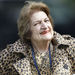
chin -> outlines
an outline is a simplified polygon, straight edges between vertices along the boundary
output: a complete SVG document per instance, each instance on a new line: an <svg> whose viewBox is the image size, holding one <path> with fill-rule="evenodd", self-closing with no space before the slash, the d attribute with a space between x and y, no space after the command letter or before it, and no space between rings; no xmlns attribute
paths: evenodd
<svg viewBox="0 0 75 75"><path fill-rule="evenodd" d="M45 36L40 39L42 40L52 40L53 36Z"/></svg>
<svg viewBox="0 0 75 75"><path fill-rule="evenodd" d="M49 39L50 41L53 37L53 36L51 33L50 35L46 35L42 37L45 39Z"/></svg>
<svg viewBox="0 0 75 75"><path fill-rule="evenodd" d="M52 38L43 38L43 40L52 40Z"/></svg>
<svg viewBox="0 0 75 75"><path fill-rule="evenodd" d="M48 40L46 41L51 40L52 40L53 36L52 34L49 34L47 35L39 36L41 35L37 36L34 36L33 39L39 41L43 40L44 41Z"/></svg>

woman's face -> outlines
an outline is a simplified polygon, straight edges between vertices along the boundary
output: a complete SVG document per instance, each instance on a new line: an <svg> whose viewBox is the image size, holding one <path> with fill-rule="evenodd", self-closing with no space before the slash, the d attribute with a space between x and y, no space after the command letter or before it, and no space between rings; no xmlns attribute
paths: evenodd
<svg viewBox="0 0 75 75"><path fill-rule="evenodd" d="M31 39L36 40L51 40L53 37L53 28L50 21L48 17L45 13L46 12L40 11L36 11L38 12L34 12L31 16L30 21L31 19L31 33L32 31Z"/></svg>

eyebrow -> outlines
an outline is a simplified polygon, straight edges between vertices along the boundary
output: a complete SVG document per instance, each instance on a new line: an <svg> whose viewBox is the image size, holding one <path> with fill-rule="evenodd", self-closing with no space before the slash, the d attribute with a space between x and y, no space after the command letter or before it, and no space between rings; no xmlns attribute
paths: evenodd
<svg viewBox="0 0 75 75"><path fill-rule="evenodd" d="M36 22L40 22L42 20L37 20L39 21L34 21Z"/></svg>
<svg viewBox="0 0 75 75"><path fill-rule="evenodd" d="M42 20L36 20L38 21L33 21L36 22L40 22ZM43 20L47 19L49 18L46 18Z"/></svg>

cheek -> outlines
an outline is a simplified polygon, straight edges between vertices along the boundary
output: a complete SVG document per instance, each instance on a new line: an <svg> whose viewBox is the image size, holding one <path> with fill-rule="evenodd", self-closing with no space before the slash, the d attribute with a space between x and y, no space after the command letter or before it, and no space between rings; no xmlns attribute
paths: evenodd
<svg viewBox="0 0 75 75"><path fill-rule="evenodd" d="M51 24L47 26L49 27L48 28L52 30L53 30L53 28Z"/></svg>
<svg viewBox="0 0 75 75"><path fill-rule="evenodd" d="M51 28L52 28L52 24L50 23L47 25Z"/></svg>
<svg viewBox="0 0 75 75"><path fill-rule="evenodd" d="M32 30L32 35L36 35L40 32L36 29Z"/></svg>
<svg viewBox="0 0 75 75"><path fill-rule="evenodd" d="M31 29L32 33L39 33L40 31L40 27L39 26L37 27L33 27L32 31Z"/></svg>
<svg viewBox="0 0 75 75"><path fill-rule="evenodd" d="M35 29L35 30L32 31L32 39L36 39L40 38L40 36L39 31Z"/></svg>

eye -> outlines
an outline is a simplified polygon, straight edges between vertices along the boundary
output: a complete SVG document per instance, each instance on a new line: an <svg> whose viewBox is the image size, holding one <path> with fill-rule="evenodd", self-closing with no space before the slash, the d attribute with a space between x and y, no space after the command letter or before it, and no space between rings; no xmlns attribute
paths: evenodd
<svg viewBox="0 0 75 75"><path fill-rule="evenodd" d="M37 24L37 23L33 25L34 26L38 25Z"/></svg>
<svg viewBox="0 0 75 75"><path fill-rule="evenodd" d="M34 26L38 25L40 23L35 23Z"/></svg>
<svg viewBox="0 0 75 75"><path fill-rule="evenodd" d="M41 24L41 22L38 22L33 25L35 26Z"/></svg>
<svg viewBox="0 0 75 75"><path fill-rule="evenodd" d="M45 19L44 22L50 22L49 19Z"/></svg>

